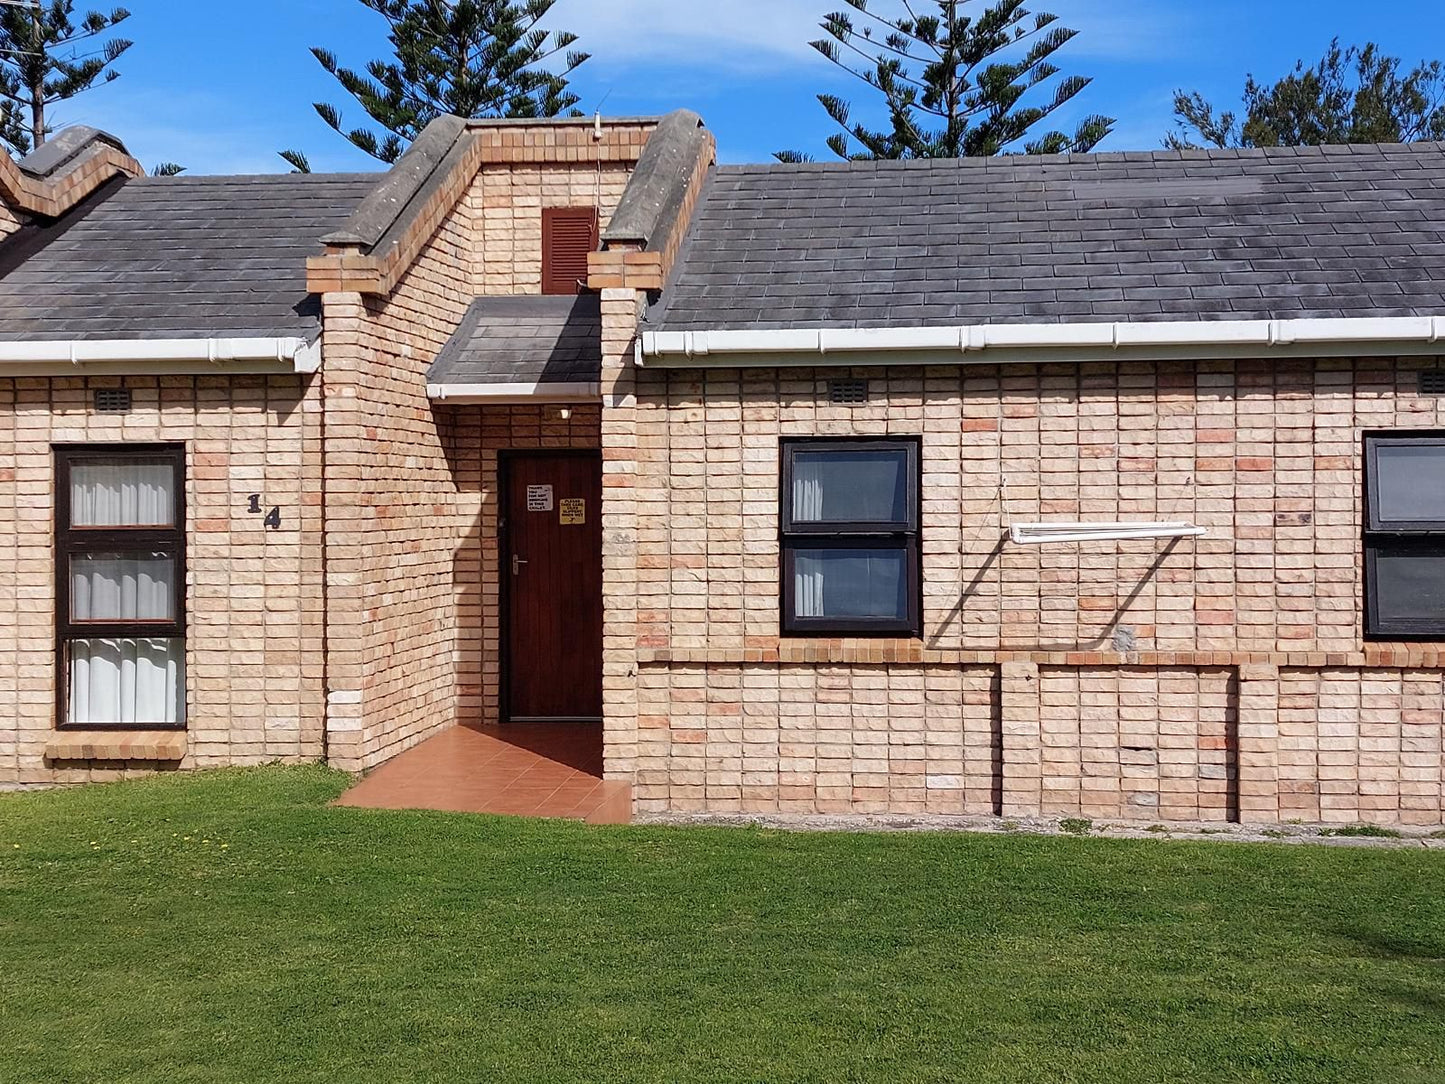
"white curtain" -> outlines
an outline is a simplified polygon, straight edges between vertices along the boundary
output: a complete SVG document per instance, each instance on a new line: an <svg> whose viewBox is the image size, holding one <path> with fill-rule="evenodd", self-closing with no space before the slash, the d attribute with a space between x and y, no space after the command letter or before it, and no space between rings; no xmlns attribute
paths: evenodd
<svg viewBox="0 0 1445 1084"><path fill-rule="evenodd" d="M174 561L164 554L73 554L71 561L71 619L78 622L92 621L168 620L174 618Z"/></svg>
<svg viewBox="0 0 1445 1084"><path fill-rule="evenodd" d="M824 574L825 562L818 558L796 554L794 561L794 606L795 616L802 618L820 618L825 616L824 603Z"/></svg>
<svg viewBox="0 0 1445 1084"><path fill-rule="evenodd" d="M98 463L76 462L71 467L71 525L79 527L130 526L173 526L175 503L175 469L168 463Z"/></svg>
<svg viewBox="0 0 1445 1084"><path fill-rule="evenodd" d="M794 460L793 475L793 512L792 517L794 522L819 522L823 520L824 502L823 469L827 463L821 459L809 459L799 456Z"/></svg>
<svg viewBox="0 0 1445 1084"><path fill-rule="evenodd" d="M179 639L96 639L70 641L70 688L68 722L82 724L174 724L184 722L184 641Z"/></svg>

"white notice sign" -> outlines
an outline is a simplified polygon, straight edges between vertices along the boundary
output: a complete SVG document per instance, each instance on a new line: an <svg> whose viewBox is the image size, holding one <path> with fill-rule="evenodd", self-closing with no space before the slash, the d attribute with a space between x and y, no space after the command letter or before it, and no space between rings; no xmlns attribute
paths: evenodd
<svg viewBox="0 0 1445 1084"><path fill-rule="evenodd" d="M552 485L528 485L527 490L527 511L532 512L551 512L554 506Z"/></svg>

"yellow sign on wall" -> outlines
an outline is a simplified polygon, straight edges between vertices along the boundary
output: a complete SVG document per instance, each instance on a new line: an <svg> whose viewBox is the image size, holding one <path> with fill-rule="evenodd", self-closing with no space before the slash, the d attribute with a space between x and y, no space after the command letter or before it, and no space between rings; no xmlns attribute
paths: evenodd
<svg viewBox="0 0 1445 1084"><path fill-rule="evenodd" d="M586 521L586 500L579 498L564 498L559 501L560 521L561 525L583 525Z"/></svg>

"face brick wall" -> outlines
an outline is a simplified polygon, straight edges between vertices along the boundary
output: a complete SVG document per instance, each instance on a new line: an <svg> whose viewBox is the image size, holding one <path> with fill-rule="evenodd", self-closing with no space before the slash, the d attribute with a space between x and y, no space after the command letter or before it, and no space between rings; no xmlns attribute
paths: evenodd
<svg viewBox="0 0 1445 1084"><path fill-rule="evenodd" d="M500 720L501 654L499 451L542 449L597 449L600 445L600 407L580 405L571 408L571 417L563 420L556 406L446 406L437 412L444 417L462 496L465 529L456 557L458 719L464 722L496 723Z"/></svg>
<svg viewBox="0 0 1445 1084"><path fill-rule="evenodd" d="M905 695L875 702L857 723L889 734L884 783L875 758L788 793L737 782L746 748L783 740L780 710L770 690L832 671L857 688L888 687L899 674L916 675L924 688L963 672L995 684L996 739L966 744L962 771L925 774L964 777L962 809L986 792L999 811L1170 820L1440 821L1440 673L1433 649L1362 642L1360 565L1361 431L1442 426L1441 400L1417 395L1416 372L1434 360L1351 360L845 370L637 371L633 484L638 684L635 748L625 718L609 725L609 764L636 779L639 809L832 809L849 789L853 811L915 812L929 805L892 743L919 712ZM925 630L922 641L779 639L777 518L780 436L922 435ZM1189 520L1209 529L1205 539L1023 547L1002 542L1007 523L1047 520ZM979 732L980 722L950 707L921 714L923 735ZM828 378L867 377L871 402L854 408L827 403ZM756 722L740 729L725 706L738 682L761 691L740 701Z"/></svg>
<svg viewBox="0 0 1445 1084"><path fill-rule="evenodd" d="M0 784L66 782L102 779L153 765L132 761L46 760L46 748L55 741L54 564L54 443L183 442L186 446L187 552L187 716L184 768L258 763L276 759L314 759L322 756L322 598L319 470L309 477L302 464L320 464L320 404L315 385L300 377L126 377L134 405L128 414L95 414L90 407L94 388L120 386L119 378L8 379L0 382L0 510L9 525L0 535ZM281 528L272 531L248 508L253 492L281 512ZM89 734L105 742L118 735Z"/></svg>
<svg viewBox="0 0 1445 1084"><path fill-rule="evenodd" d="M1237 797L1229 777L1232 747L1238 740L1233 672L1225 668L1100 670L1071 667L1049 667L1040 669L1039 684L1043 811L1044 815L1224 822L1237 815Z"/></svg>
<svg viewBox="0 0 1445 1084"><path fill-rule="evenodd" d="M1405 823L1433 825L1441 821L1442 783L1442 683L1439 671L1412 670L1288 669L1280 674L1279 735L1279 804L1282 818L1344 822L1400 820Z"/></svg>
<svg viewBox="0 0 1445 1084"><path fill-rule="evenodd" d="M601 229L605 229L620 200L631 173L631 164L604 163L600 168L594 163L590 169L587 165L484 165L466 198L467 210L476 224L475 273L478 294L495 295L536 294L542 291L542 209L550 207L597 207Z"/></svg>
<svg viewBox="0 0 1445 1084"><path fill-rule="evenodd" d="M638 677L638 752L634 794L646 809L728 812L989 814L996 804L993 770L999 742L993 671L984 667L963 668L810 666L786 667L718 664L644 668Z"/></svg>
<svg viewBox="0 0 1445 1084"><path fill-rule="evenodd" d="M597 165L586 160L583 147L575 164L484 164L462 198L388 298L364 300L353 294L326 294L329 499L334 509L327 558L331 574L331 761L352 770L374 766L454 721L495 720L497 711L496 451L509 447L598 447L598 409L579 407L565 425L552 409L434 407L426 397L425 372L477 295L540 293L542 207L591 204L602 193L601 219L604 229L625 184L625 167L605 162L599 190Z"/></svg>

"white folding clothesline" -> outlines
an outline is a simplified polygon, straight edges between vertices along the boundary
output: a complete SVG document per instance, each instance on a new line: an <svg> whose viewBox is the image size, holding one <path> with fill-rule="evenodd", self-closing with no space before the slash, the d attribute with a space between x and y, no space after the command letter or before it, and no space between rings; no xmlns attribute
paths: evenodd
<svg viewBox="0 0 1445 1084"><path fill-rule="evenodd" d="M1007 528L1010 541L1017 545L1040 545L1078 542L1195 537L1206 536L1206 529L1185 521L1152 521L1114 522L1062 521L1058 522L1009 523ZM1007 478L1000 478L1000 504L1002 517L1009 518Z"/></svg>
<svg viewBox="0 0 1445 1084"><path fill-rule="evenodd" d="M1186 522L1056 522L1042 523L1012 524L1008 529L1012 543L1023 545L1114 540L1200 537L1206 534L1206 529Z"/></svg>

